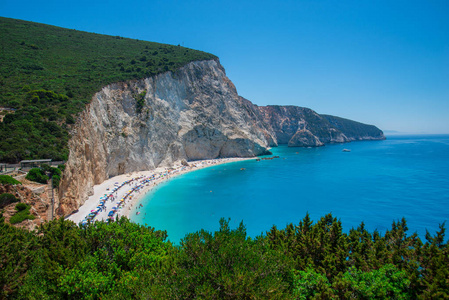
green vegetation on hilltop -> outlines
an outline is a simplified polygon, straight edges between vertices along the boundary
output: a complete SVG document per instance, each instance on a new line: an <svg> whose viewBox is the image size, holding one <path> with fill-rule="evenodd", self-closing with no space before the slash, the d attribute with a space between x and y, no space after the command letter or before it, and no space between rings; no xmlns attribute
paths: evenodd
<svg viewBox="0 0 449 300"><path fill-rule="evenodd" d="M192 61L216 59L214 55L182 47L112 36L89 33L30 22L0 17L0 107L16 109L15 113L4 112L4 120L0 124L0 161L13 163L25 159L50 158L57 160L65 160L68 154L67 143L69 138L68 129L75 121L76 116L91 100L92 96L104 86L111 83L144 78L167 71L173 71Z"/></svg>
<svg viewBox="0 0 449 300"><path fill-rule="evenodd" d="M42 225L37 232L31 233L7 224L0 214L0 256L2 260L0 271L1 297L13 299L234 299L442 299L449 297L449 248L445 238L444 225L433 237L428 233L424 244L415 233L408 237L406 221L393 222L391 229L382 235L377 232L368 232L363 224L347 233L342 232L341 222L331 215L326 215L314 224L308 215L296 225L290 224L281 230L274 227L267 233L254 239L248 237L243 223L235 229L229 228L229 221L221 219L219 231L212 233L203 230L187 235L177 247L166 241L166 233L133 223L125 218L109 223L98 222L82 227L62 218Z"/></svg>

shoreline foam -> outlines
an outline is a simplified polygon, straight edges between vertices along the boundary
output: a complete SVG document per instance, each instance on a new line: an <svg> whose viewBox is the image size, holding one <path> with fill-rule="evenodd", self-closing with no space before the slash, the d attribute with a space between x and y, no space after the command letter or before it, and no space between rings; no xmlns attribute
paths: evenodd
<svg viewBox="0 0 449 300"><path fill-rule="evenodd" d="M97 208L100 203L100 198L107 194L110 194L116 186L128 181L133 180L129 183L124 185L114 193L114 200L107 200L105 204L104 209L97 214L93 221L107 221L107 216L113 207L117 207L116 203L133 189L136 185L136 181L141 181L155 175L156 179L142 185L142 187L136 191L131 193L129 198L125 201L123 206L118 209L114 215L114 218L124 216L130 218L131 213L134 212L133 207L136 207L149 191L161 183L177 176L205 168L232 162L256 159L254 157L250 158L223 158L195 161L189 162L189 166L177 165L165 168L160 167L150 171L142 171L129 173L120 175L110 178L99 184L94 186L94 192L78 210L77 212L66 218L78 224L84 221L89 214Z"/></svg>

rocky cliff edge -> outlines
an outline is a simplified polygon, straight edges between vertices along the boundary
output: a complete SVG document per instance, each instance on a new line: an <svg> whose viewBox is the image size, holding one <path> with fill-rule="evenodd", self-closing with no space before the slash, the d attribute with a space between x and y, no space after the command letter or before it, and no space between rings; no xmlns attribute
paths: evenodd
<svg viewBox="0 0 449 300"><path fill-rule="evenodd" d="M60 202L57 214L66 215L77 209L93 192L93 186L113 176L134 171L149 170L162 166L169 166L180 160L210 159L220 157L251 157L267 153L267 147L275 144L276 139L271 128L258 120L253 107L239 97L234 85L226 76L224 69L217 60L191 62L174 73L168 72L149 78L132 82L111 84L96 93L91 102L77 120L69 145L70 152L60 189Z"/></svg>

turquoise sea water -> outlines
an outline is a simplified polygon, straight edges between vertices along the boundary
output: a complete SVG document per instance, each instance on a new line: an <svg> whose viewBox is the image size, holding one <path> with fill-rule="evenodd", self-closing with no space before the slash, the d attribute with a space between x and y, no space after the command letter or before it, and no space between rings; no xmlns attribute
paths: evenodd
<svg viewBox="0 0 449 300"><path fill-rule="evenodd" d="M449 219L449 135L432 136L392 136L384 141L370 141L331 145L319 148L290 148L283 146L271 149L274 155L280 155L279 159L256 162L252 161L236 162L207 168L176 177L160 185L142 200L143 208L140 215L132 215L133 221L167 231L171 241L177 244L186 234L203 229L213 231L218 230L220 217L230 218L233 227L243 220L249 235L254 237L269 230L274 223L278 228L284 228L287 223L297 224L308 212L314 221L330 212L341 220L346 232L364 221L369 231L376 229L383 233L390 228L392 221L403 217L407 219L410 234L416 231L423 240L427 229L434 234L439 224ZM341 152L346 147L352 152Z"/></svg>

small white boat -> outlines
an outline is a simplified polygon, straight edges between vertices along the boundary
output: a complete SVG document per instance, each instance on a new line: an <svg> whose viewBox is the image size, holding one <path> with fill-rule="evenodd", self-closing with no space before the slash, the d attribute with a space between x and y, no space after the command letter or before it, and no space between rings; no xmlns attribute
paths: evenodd
<svg viewBox="0 0 449 300"><path fill-rule="evenodd" d="M341 151L346 152L351 152L351 150L350 149L346 149L346 148Z"/></svg>

